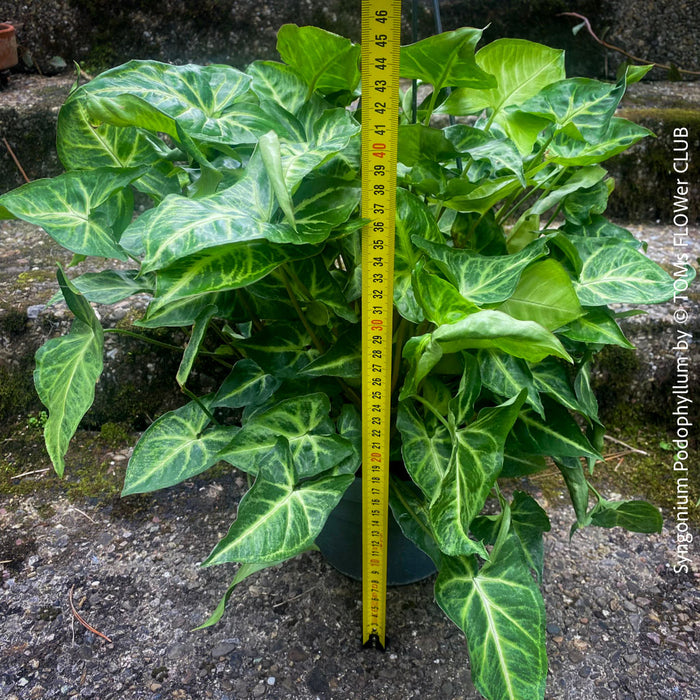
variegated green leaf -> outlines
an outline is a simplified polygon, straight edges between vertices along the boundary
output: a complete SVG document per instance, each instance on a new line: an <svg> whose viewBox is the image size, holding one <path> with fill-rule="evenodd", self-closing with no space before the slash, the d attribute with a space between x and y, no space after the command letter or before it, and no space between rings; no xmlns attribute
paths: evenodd
<svg viewBox="0 0 700 700"><path fill-rule="evenodd" d="M437 491L430 503L429 517L440 550L446 554L454 556L478 553L487 558L483 545L469 538L469 527L471 522L481 511L502 467L505 440L517 417L527 393L523 390L518 396L496 407L482 409L476 420L464 428L456 431L452 438L452 450L448 466Z"/></svg>
<svg viewBox="0 0 700 700"><path fill-rule="evenodd" d="M477 305L504 301L513 294L523 271L529 264L547 253L546 240L542 238L535 241L516 254L500 256L484 256L462 249L457 249L427 241L414 235L414 244L426 253L433 262L455 285L464 298Z"/></svg>
<svg viewBox="0 0 700 700"><path fill-rule="evenodd" d="M71 280L72 285L90 302L101 304L113 304L136 294L143 292L153 293L152 285L146 277L137 277L138 270L105 270L98 273L86 273ZM60 291L50 300L49 304L55 303L63 297Z"/></svg>
<svg viewBox="0 0 700 700"><path fill-rule="evenodd" d="M545 646L545 612L542 597L531 575L518 536L510 534L485 565L478 571L473 558L446 559L435 585L435 597L441 608L464 632L468 642L473 681L478 690L491 700L543 700L547 671L547 660Z"/></svg>
<svg viewBox="0 0 700 700"><path fill-rule="evenodd" d="M284 139L281 144L282 167L287 187L291 190L295 188L307 174L316 169L350 146L351 141L359 138L360 126L347 110L338 108L336 109L327 109L313 115L313 120L305 128L306 140Z"/></svg>
<svg viewBox="0 0 700 700"><path fill-rule="evenodd" d="M285 262L310 255L315 251L308 246L276 246L264 240L256 240L247 243L242 242L210 248L178 260L166 268L158 271L156 275L156 297L148 310L151 315L180 299L236 289L247 286L260 279Z"/></svg>
<svg viewBox="0 0 700 700"><path fill-rule="evenodd" d="M457 153L470 156L474 162L487 162L494 175L502 171L508 171L516 175L521 185L525 186L522 157L512 142L507 139L497 139L491 134L480 129L460 124L456 124L443 130L444 135Z"/></svg>
<svg viewBox="0 0 700 700"><path fill-rule="evenodd" d="M76 316L68 335L47 341L36 353L36 368L34 372L34 382L39 397L48 410L49 416L44 428L44 436L47 451L57 474L63 476L65 464L64 459L70 441L84 415L93 403L96 383L102 371L103 332L99 322L86 299L79 294L59 268L57 275L62 292L70 309Z"/></svg>
<svg viewBox="0 0 700 700"><path fill-rule="evenodd" d="M243 99L249 88L251 77L230 66L220 65L197 66L193 65L178 66L152 61L135 60L103 73L83 88L87 110L98 108L103 119L108 111L119 114L123 125L142 126L156 131L165 130L152 120L157 113L140 110L137 104L139 100L173 120L181 130L197 140L226 144L254 143L263 134L278 127L278 122L269 110Z"/></svg>
<svg viewBox="0 0 700 700"><path fill-rule="evenodd" d="M127 255L119 244L113 228L118 210L103 207L115 193L125 188L142 174L143 170L138 168L125 169L104 167L87 171L71 171L50 179L36 180L0 197L0 206L4 207L16 217L42 227L59 244L77 254L127 260Z"/></svg>
<svg viewBox="0 0 700 700"><path fill-rule="evenodd" d="M437 325L449 324L454 323L480 310L477 305L463 297L452 283L426 271L422 262L413 269L411 290L417 302L428 320Z"/></svg>
<svg viewBox="0 0 700 700"><path fill-rule="evenodd" d="M432 84L435 96L444 87L468 87L474 89L493 88L497 85L495 78L480 68L475 59L474 50L482 35L482 30L468 27L463 27L453 31L445 32L406 46L401 47L400 62L400 77L416 79Z"/></svg>
<svg viewBox="0 0 700 700"><path fill-rule="evenodd" d="M566 166L586 166L602 162L622 152L638 141L647 136L654 135L650 130L620 117L613 117L609 122L606 132L597 139L591 142L575 139L563 134L557 134L549 146L549 158L552 162Z"/></svg>
<svg viewBox="0 0 700 700"><path fill-rule="evenodd" d="M439 346L443 353L451 353L466 349L495 348L502 350L516 357L521 357L531 362L537 362L549 355L559 356L571 362L571 358L555 336L538 324L528 321L519 321L499 311L486 310L477 312L454 324L442 325L432 333L432 340Z"/></svg>
<svg viewBox="0 0 700 700"><path fill-rule="evenodd" d="M619 240L610 238L592 239L575 236L570 236L584 263L578 281L573 282L580 301L584 306L599 306L611 303L660 303L672 298L674 293L673 280L663 269L636 249Z"/></svg>
<svg viewBox="0 0 700 700"><path fill-rule="evenodd" d="M524 389L528 390L526 402L539 414L544 417L544 410L541 403L534 379L525 361L502 352L493 350L479 350L478 359L482 384L498 396L508 399L517 395Z"/></svg>
<svg viewBox="0 0 700 700"><path fill-rule="evenodd" d="M429 502L438 494L440 484L446 473L452 449L452 439L450 433L442 423L433 421L429 424L420 416L414 403L407 399L399 404L396 422L397 428L401 434L402 455L405 466L412 479L422 490Z"/></svg>
<svg viewBox="0 0 700 700"><path fill-rule="evenodd" d="M586 78L569 78L548 85L535 95L519 105L517 109L528 114L544 118L553 122L557 131L562 131L571 137L588 141L598 141L605 132L625 90L626 85L624 81L614 84Z"/></svg>
<svg viewBox="0 0 700 700"><path fill-rule="evenodd" d="M596 526L609 528L618 526L632 532L648 533L661 532L663 525L663 518L658 508L647 502L639 500L621 501L609 501L600 498L590 514L591 524Z"/></svg>
<svg viewBox="0 0 700 700"><path fill-rule="evenodd" d="M552 358L547 358L541 362L533 365L530 369L537 389L571 410L586 413L582 406L577 399L568 376L566 367Z"/></svg>
<svg viewBox="0 0 700 700"><path fill-rule="evenodd" d="M262 404L275 392L281 382L277 379L266 373L252 360L247 358L238 361L217 391L211 404L212 408L220 407L237 408L249 405Z"/></svg>
<svg viewBox="0 0 700 700"><path fill-rule="evenodd" d="M533 321L550 330L555 330L579 318L584 312L580 304L569 275L561 264L551 258L546 260L536 262L524 270L514 292L498 309L522 321Z"/></svg>
<svg viewBox="0 0 700 700"><path fill-rule="evenodd" d="M288 441L294 465L296 480L311 477L332 468L352 454L352 447L349 441L337 434L329 418L330 402L325 394L318 393L285 400L270 408L252 416L230 442L221 451L218 457L249 473L257 474L261 468L262 459L274 446L281 435Z"/></svg>
<svg viewBox="0 0 700 700"><path fill-rule="evenodd" d="M356 323L358 319L356 312L348 303L341 287L327 268L320 256L316 256L301 260L292 266L298 280L303 280L301 287L298 291L297 296L310 302L322 304L330 309L338 316L352 323ZM295 286L295 281L292 281L292 286Z"/></svg>
<svg viewBox="0 0 700 700"><path fill-rule="evenodd" d="M180 408L166 413L156 420L144 433L137 444L129 461L122 496L138 493L143 493L172 486L203 472L218 462L218 452L240 428L233 426L216 426L208 428L211 418L200 403L193 401ZM210 402L205 399L204 407Z"/></svg>
<svg viewBox="0 0 700 700"><path fill-rule="evenodd" d="M442 555L436 543L429 521L427 503L422 497L415 484L393 477L390 482L389 495L389 502L393 515L400 527L403 534L431 558L438 569L441 567Z"/></svg>
<svg viewBox="0 0 700 700"><path fill-rule="evenodd" d="M475 356L465 351L462 355L464 368L456 396L449 401L448 408L450 424L460 427L470 421L474 412L474 407L482 389L482 385L479 364Z"/></svg>
<svg viewBox="0 0 700 700"><path fill-rule="evenodd" d="M314 542L329 515L354 477L349 474L343 475L321 476L296 485L295 466L290 448L283 437L279 439L261 462L259 475L250 491L244 496L239 505L237 517L226 536L218 543L205 562L205 566L231 562L254 563L276 563L308 549Z"/></svg>
<svg viewBox="0 0 700 700"><path fill-rule="evenodd" d="M398 188L396 196L397 215L395 233L394 282L393 293L394 303L402 316L410 321L419 322L423 320L424 316L415 296L411 281L413 271L422 255L412 243L412 236L419 236L429 242L440 243L444 240L431 213L420 199L403 188Z"/></svg>
<svg viewBox="0 0 700 700"><path fill-rule="evenodd" d="M167 159L168 149L162 140L154 135L133 127L121 128L106 124L95 126L86 111L83 98L84 88L80 88L71 94L59 111L57 130L57 149L60 160L67 170L90 170L100 167L114 167L118 168L147 167L146 172L133 183L135 188L147 194L159 202L168 194L179 193L186 173Z"/></svg>
<svg viewBox="0 0 700 700"><path fill-rule="evenodd" d="M538 132L547 122L534 116L535 124L528 124L522 116L509 113L506 109L511 105L519 105L548 85L565 78L564 52L521 39L499 39L480 49L476 55L476 62L482 69L496 77L497 86L489 89L462 88L455 90L439 110L456 115L474 114L486 109L490 109L490 120L498 122L523 153L529 153Z"/></svg>
<svg viewBox="0 0 700 700"><path fill-rule="evenodd" d="M277 323L267 326L248 340L243 341L239 344L247 356L254 360L267 372L280 379L288 379L295 378L301 369L309 363L311 359L309 352L311 340L303 328L296 324Z"/></svg>
<svg viewBox="0 0 700 700"><path fill-rule="evenodd" d="M602 457L585 436L574 419L556 403L545 400L544 405L547 418L543 419L528 410L521 413L513 429L513 435L525 453L562 457L571 457L588 456L598 459Z"/></svg>
<svg viewBox="0 0 700 700"><path fill-rule="evenodd" d="M359 71L360 47L347 39L313 26L301 27L294 24L286 24L279 29L277 37L277 49L284 62L296 70L302 77L308 87L307 96L317 90L325 95L341 91L354 91L359 82L360 76Z"/></svg>
<svg viewBox="0 0 700 700"><path fill-rule="evenodd" d="M511 527L520 539L525 557L529 565L536 573L541 585L544 565L544 552L543 533L550 531L551 525L547 514L531 496L521 491L515 491L511 507Z"/></svg>
<svg viewBox="0 0 700 700"><path fill-rule="evenodd" d="M135 326L146 328L177 327L184 327L191 326L204 308L209 305L221 305L221 308L231 308L234 302L234 298L231 292L204 294L200 296L182 298L166 304L158 303L158 300L153 300L147 309L143 318L133 322Z"/></svg>
<svg viewBox="0 0 700 700"><path fill-rule="evenodd" d="M612 314L604 306L589 308L585 315L569 324L561 333L566 337L579 342L598 344L612 344L628 349L634 349L635 346L630 343L623 333Z"/></svg>
<svg viewBox="0 0 700 700"><path fill-rule="evenodd" d="M606 170L600 166L596 165L590 165L575 170L563 183L558 182L556 187L551 190L547 195L540 199L531 207L530 212L536 214L543 214L558 204L568 195L579 190L591 187L604 178L607 174Z"/></svg>
<svg viewBox="0 0 700 700"><path fill-rule="evenodd" d="M185 385L201 347L210 321L218 312L217 306L209 305L200 312L195 320L189 340L186 347L176 375L176 380L181 388Z"/></svg>
<svg viewBox="0 0 700 700"><path fill-rule="evenodd" d="M645 248L645 244L639 240L628 230L607 220L604 216L593 214L588 222L576 223L567 220L559 229L568 235L579 236L593 238L610 238L622 240L628 245L638 249Z"/></svg>
<svg viewBox="0 0 700 700"><path fill-rule="evenodd" d="M304 367L302 371L302 375L313 377L332 376L359 380L361 372L361 354L359 334L359 328L357 332L352 330L341 336L329 350Z"/></svg>
<svg viewBox="0 0 700 700"><path fill-rule="evenodd" d="M304 81L298 72L290 66L281 63L270 61L255 61L248 67L246 72L252 79L250 86L253 92L262 100L273 101L293 114L297 114L304 105L306 88Z"/></svg>

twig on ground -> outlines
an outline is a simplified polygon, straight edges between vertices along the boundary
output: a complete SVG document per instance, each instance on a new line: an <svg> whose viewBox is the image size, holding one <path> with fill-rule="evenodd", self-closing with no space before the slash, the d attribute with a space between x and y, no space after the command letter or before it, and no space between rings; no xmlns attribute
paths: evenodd
<svg viewBox="0 0 700 700"><path fill-rule="evenodd" d="M604 435L604 439L616 444L620 445L626 448L632 452L644 455L644 456L648 456L648 453L642 450L635 448L624 442L611 436L606 434Z"/></svg>
<svg viewBox="0 0 700 700"><path fill-rule="evenodd" d="M71 506L68 510L67 512L73 510L79 513L84 516L93 523L97 525L97 523L93 518L83 511L74 506Z"/></svg>
<svg viewBox="0 0 700 700"><path fill-rule="evenodd" d="M73 603L73 595L74 585L72 585L69 594L69 601L72 613L77 620L87 629L94 634L105 640L110 643L112 643L111 639L97 630L84 620L77 611Z"/></svg>
<svg viewBox="0 0 700 700"><path fill-rule="evenodd" d="M321 583L311 587L299 594L289 599L273 604L272 608L276 608L294 601L305 596L312 591L320 587Z"/></svg>
<svg viewBox="0 0 700 700"><path fill-rule="evenodd" d="M12 476L9 478L13 479L17 479L36 474L43 473L50 471L50 467L48 468L44 468L21 473L21 474Z"/></svg>
<svg viewBox="0 0 700 700"><path fill-rule="evenodd" d="M0 565L2 565L12 563L13 560L11 559L9 560L4 560L0 561Z"/></svg>
<svg viewBox="0 0 700 700"><path fill-rule="evenodd" d="M13 150L5 137L2 138L3 142L8 152L24 179L26 183L30 183L30 180L27 175L18 159L15 154Z"/></svg>
<svg viewBox="0 0 700 700"><path fill-rule="evenodd" d="M642 58L637 57L630 53L601 39L595 34L587 17L575 12L562 12L556 16L570 16L581 20L589 34L597 43L609 49L617 52L639 63L652 64L656 67L671 71L674 67L679 73L683 73L691 75L700 75L700 71L696 71L684 69L674 66L659 63Z"/></svg>

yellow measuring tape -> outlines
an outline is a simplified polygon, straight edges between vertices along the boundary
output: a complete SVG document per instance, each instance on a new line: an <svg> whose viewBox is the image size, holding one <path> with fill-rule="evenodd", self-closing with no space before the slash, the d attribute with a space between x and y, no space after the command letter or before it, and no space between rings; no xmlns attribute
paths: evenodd
<svg viewBox="0 0 700 700"><path fill-rule="evenodd" d="M394 252L398 123L400 26L401 0L362 0L362 133L362 217L372 221L363 228L362 247L362 456L363 514L363 645L385 648L388 496L392 336Z"/></svg>

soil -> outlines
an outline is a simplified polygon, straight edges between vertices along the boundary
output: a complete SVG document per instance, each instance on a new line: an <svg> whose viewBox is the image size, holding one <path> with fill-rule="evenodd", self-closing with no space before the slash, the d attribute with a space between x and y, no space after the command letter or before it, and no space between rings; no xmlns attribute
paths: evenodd
<svg viewBox="0 0 700 700"><path fill-rule="evenodd" d="M0 557L2 572L0 639L3 661L0 673L0 693L9 700L53 698L229 700L255 698L329 699L436 698L474 700L479 697L470 681L467 651L462 633L439 611L432 594L433 579L388 591L389 644L386 653L360 649L361 587L331 568L318 553L307 553L281 566L262 571L239 584L219 625L194 632L214 609L235 574L235 566L201 568L199 564L227 529L246 486L242 474L215 472L153 495L120 498L116 496L69 500L50 471L23 478L54 483L52 487L28 496L0 496ZM521 482L517 487L530 492L549 511L553 528L546 536L546 566L543 587L548 612L547 641L550 664L547 700L652 699L696 700L700 695L698 640L700 597L693 571L675 573L677 558L674 524L668 518L663 533L649 536L589 527L568 539L573 513L562 492L546 492L534 483ZM118 449L104 455L117 485L130 450ZM76 611L108 640L83 627L71 611L71 598Z"/></svg>

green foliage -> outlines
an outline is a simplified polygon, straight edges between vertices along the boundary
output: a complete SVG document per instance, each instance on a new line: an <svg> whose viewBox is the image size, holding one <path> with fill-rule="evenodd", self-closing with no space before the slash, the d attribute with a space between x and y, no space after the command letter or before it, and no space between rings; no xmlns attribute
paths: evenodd
<svg viewBox="0 0 700 700"><path fill-rule="evenodd" d="M226 66L171 66L151 61L131 61L74 90L59 114L58 149L67 173L32 183L0 197L0 215L40 223L57 242L77 254L131 261L132 270L82 274L70 282L59 269L60 293L76 317L69 335L51 340L37 352L36 388L48 411L46 445L57 472L62 473L69 440L92 402L102 363L102 330L90 303L112 304L144 291L152 296L142 327L181 327L187 335L176 379L191 402L158 418L140 438L128 465L123 494L162 489L194 476L223 460L255 480L238 507L237 519L204 563L239 562L239 572L207 626L220 618L236 584L245 577L309 549L360 465L359 320L361 308L360 127L357 105L359 46L319 29L286 25L278 35L282 62L254 62L245 73ZM409 107L400 114L394 306L396 317L392 403L396 422L391 453L401 455L414 484L392 482L391 505L406 535L439 566L435 599L467 635L475 684L488 699L543 699L547 667L541 582L548 517L531 496L517 492L510 503L498 489L499 478L533 474L553 458L572 499L577 527L593 525L649 532L661 529L659 511L642 501L609 502L590 488L584 463L597 461L602 428L590 382L591 357L606 345L630 347L607 304L656 304L673 296L673 279L645 257L633 236L603 217L613 185L600 163L649 133L613 115L628 82L641 76L637 69L613 84L564 76L563 52L522 40L498 40L474 52L482 31L464 27L403 48L401 75L433 86L413 125ZM188 379L203 359L229 369L218 390L200 397L188 390ZM439 129L430 118L437 111L475 120ZM153 207L134 217L134 189L150 197ZM483 507L496 493L501 511L485 517Z"/></svg>

